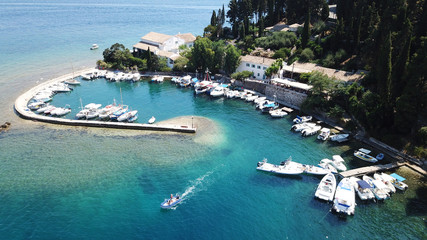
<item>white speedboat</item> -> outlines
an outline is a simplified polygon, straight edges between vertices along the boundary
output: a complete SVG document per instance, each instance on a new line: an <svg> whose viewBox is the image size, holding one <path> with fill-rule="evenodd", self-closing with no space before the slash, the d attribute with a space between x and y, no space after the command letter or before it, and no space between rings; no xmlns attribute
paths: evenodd
<svg viewBox="0 0 427 240"><path fill-rule="evenodd" d="M254 103L258 105L260 103L266 100L266 97L264 96L262 97L258 97L258 98L254 100Z"/></svg>
<svg viewBox="0 0 427 240"><path fill-rule="evenodd" d="M336 181L335 176L331 173L329 173L325 175L320 182L315 193L315 197L327 201L332 201L335 193L336 187Z"/></svg>
<svg viewBox="0 0 427 240"><path fill-rule="evenodd" d="M268 113L272 116L271 117L275 118L279 118L283 117L287 115L287 112L286 112L281 109L275 109L277 110L272 110Z"/></svg>
<svg viewBox="0 0 427 240"><path fill-rule="evenodd" d="M378 180L382 182L386 187L388 193L394 193L396 192L396 188L394 186L391 181L390 176L384 173L379 174L375 172L373 176L375 180Z"/></svg>
<svg viewBox="0 0 427 240"><path fill-rule="evenodd" d="M371 162L371 163L375 163L379 160L374 157L373 157L368 154L372 151L362 148L360 148L360 149L354 152L354 156L364 161Z"/></svg>
<svg viewBox="0 0 427 240"><path fill-rule="evenodd" d="M50 112L50 115L55 116L62 116L67 114L71 112L71 108L67 105L65 107L61 108L56 108Z"/></svg>
<svg viewBox="0 0 427 240"><path fill-rule="evenodd" d="M330 140L332 141L343 142L348 140L349 134L335 134L331 136L330 135Z"/></svg>
<svg viewBox="0 0 427 240"><path fill-rule="evenodd" d="M210 93L211 96L214 97L219 97L224 95L225 91L226 88L222 85L219 85L213 89Z"/></svg>
<svg viewBox="0 0 427 240"><path fill-rule="evenodd" d="M47 108L44 112L44 114L48 114L47 115L51 113L52 111L56 109L56 107L52 105L49 105L51 106Z"/></svg>
<svg viewBox="0 0 427 240"><path fill-rule="evenodd" d="M280 165L276 165L268 163L266 158L262 162L258 162L257 169L258 170L264 171L271 172L284 175L296 175L300 174L304 172L304 167L302 164L291 161L291 157L289 159L280 163Z"/></svg>
<svg viewBox="0 0 427 240"><path fill-rule="evenodd" d="M259 96L254 94L251 96L247 96L245 100L245 101L250 102L252 102L256 100Z"/></svg>
<svg viewBox="0 0 427 240"><path fill-rule="evenodd" d="M377 200L384 200L389 198L389 194L387 192L385 188L385 186L382 182L375 180L374 179L370 177L365 175L362 179L368 183L372 188L373 189L371 189Z"/></svg>
<svg viewBox="0 0 427 240"><path fill-rule="evenodd" d="M301 131L301 135L304 137L306 136L310 136L316 134L321 128L321 126L315 125L316 126L311 126L306 128Z"/></svg>
<svg viewBox="0 0 427 240"><path fill-rule="evenodd" d="M307 122L312 120L312 116L301 116L303 117L298 116L297 117L293 119L293 121L295 124L300 123Z"/></svg>
<svg viewBox="0 0 427 240"><path fill-rule="evenodd" d="M330 172L334 174L338 173L337 169L329 163L333 162L331 161L333 160L326 159L322 159L320 163L317 165L320 167L330 171Z"/></svg>
<svg viewBox="0 0 427 240"><path fill-rule="evenodd" d="M308 174L319 175L325 175L332 172L328 169L324 169L326 168L319 167L312 165L304 165L305 169L304 168L304 172Z"/></svg>
<svg viewBox="0 0 427 240"><path fill-rule="evenodd" d="M294 124L291 128L291 130L297 131L295 132L301 131L307 128L316 126L316 124L314 123L300 123L298 124Z"/></svg>
<svg viewBox="0 0 427 240"><path fill-rule="evenodd" d="M333 209L338 213L343 213L349 215L354 215L356 203L355 200L355 192L354 188L351 183L349 178L343 178L338 185L336 189L334 202L333 205Z"/></svg>
<svg viewBox="0 0 427 240"><path fill-rule="evenodd" d="M329 138L330 134L330 132L331 132L329 128L323 128L320 130L320 134L317 137L317 139L325 141Z"/></svg>
<svg viewBox="0 0 427 240"><path fill-rule="evenodd" d="M179 79L179 86L182 87L186 87L190 86L191 82L191 76L189 75L182 77Z"/></svg>
<svg viewBox="0 0 427 240"><path fill-rule="evenodd" d="M406 179L395 173L393 173L389 175L392 179L392 184L397 188L400 190L404 191L405 190L408 188L408 185L402 182L406 180Z"/></svg>
<svg viewBox="0 0 427 240"><path fill-rule="evenodd" d="M41 108L45 106L45 102L41 101L38 101L30 103L27 105L28 108L32 110L36 110Z"/></svg>
<svg viewBox="0 0 427 240"><path fill-rule="evenodd" d="M361 200L366 200L375 199L375 197L372 191L372 187L367 182L356 177L350 177L350 181L352 182L354 188L358 195Z"/></svg>
<svg viewBox="0 0 427 240"><path fill-rule="evenodd" d="M78 81L74 79L68 79L64 81L65 84L72 85L78 85L82 84Z"/></svg>
<svg viewBox="0 0 427 240"><path fill-rule="evenodd" d="M117 121L121 122L126 121L127 121L131 118L135 116L139 112L136 110L132 110L134 111L129 111L125 113L124 113L117 117Z"/></svg>
<svg viewBox="0 0 427 240"><path fill-rule="evenodd" d="M155 121L156 120L154 116L152 116L148 121L149 124L153 124Z"/></svg>
<svg viewBox="0 0 427 240"><path fill-rule="evenodd" d="M91 48L90 46L90 50L94 50L99 48L100 47L96 44L93 44Z"/></svg>
<svg viewBox="0 0 427 240"><path fill-rule="evenodd" d="M332 162L330 164L334 166L337 170L342 171L346 171L347 169L347 168L344 163L345 162L343 158L339 155L333 155L332 158Z"/></svg>
<svg viewBox="0 0 427 240"><path fill-rule="evenodd" d="M175 206L181 202L182 200L178 194L177 193L174 197L171 193L171 195L170 199L165 199L160 205L161 208L165 209L169 209Z"/></svg>

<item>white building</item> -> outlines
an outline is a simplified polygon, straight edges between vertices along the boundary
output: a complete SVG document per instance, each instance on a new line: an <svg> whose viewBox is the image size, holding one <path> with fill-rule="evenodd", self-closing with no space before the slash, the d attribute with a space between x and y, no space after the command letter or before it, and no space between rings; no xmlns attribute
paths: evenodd
<svg viewBox="0 0 427 240"><path fill-rule="evenodd" d="M265 70L272 65L275 61L275 59L246 55L241 57L241 59L240 64L236 70L236 72L249 71L253 72L253 78L257 79L258 80L264 80L266 79Z"/></svg>
<svg viewBox="0 0 427 240"><path fill-rule="evenodd" d="M141 38L140 42L139 42L133 46L134 51L140 54L148 50L161 57L167 58L167 63L168 67L173 68L174 61L179 57L179 48L181 45L185 45L188 47L192 47L196 38L190 33L182 34L178 34L174 36L159 33L151 32Z"/></svg>

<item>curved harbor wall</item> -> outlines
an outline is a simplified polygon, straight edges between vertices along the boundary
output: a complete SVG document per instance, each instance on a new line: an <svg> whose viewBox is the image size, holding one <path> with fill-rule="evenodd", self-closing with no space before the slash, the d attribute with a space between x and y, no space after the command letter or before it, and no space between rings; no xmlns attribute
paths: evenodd
<svg viewBox="0 0 427 240"><path fill-rule="evenodd" d="M56 124L76 126L98 127L103 128L133 129L141 130L162 131L167 131L189 133L196 133L196 127L194 127L183 125L179 126L167 124L145 124L135 123L113 122L108 122L89 120L77 120L45 116L37 114L29 109L27 106L28 102L40 91L52 84L64 81L79 75L86 74L94 71L94 69L90 68L72 74L68 74L42 83L32 88L17 98L15 102L14 109L21 118Z"/></svg>

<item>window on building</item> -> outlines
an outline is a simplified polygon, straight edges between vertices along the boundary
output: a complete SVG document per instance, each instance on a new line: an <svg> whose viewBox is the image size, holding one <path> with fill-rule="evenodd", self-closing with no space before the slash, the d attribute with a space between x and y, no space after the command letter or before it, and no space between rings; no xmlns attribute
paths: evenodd
<svg viewBox="0 0 427 240"><path fill-rule="evenodd" d="M255 68L255 66L256 65L252 64L252 68Z"/></svg>
<svg viewBox="0 0 427 240"><path fill-rule="evenodd" d="M263 79L266 79L266 77L267 76L263 75Z"/></svg>
<svg viewBox="0 0 427 240"><path fill-rule="evenodd" d="M245 64L247 65L245 66L250 67L250 64L248 63Z"/></svg>
<svg viewBox="0 0 427 240"><path fill-rule="evenodd" d="M266 70L268 68L264 67L263 66L263 70Z"/></svg>
<svg viewBox="0 0 427 240"><path fill-rule="evenodd" d="M259 78L260 74L260 73L258 73L257 75Z"/></svg>
<svg viewBox="0 0 427 240"><path fill-rule="evenodd" d="M261 69L261 66L257 66L257 69Z"/></svg>

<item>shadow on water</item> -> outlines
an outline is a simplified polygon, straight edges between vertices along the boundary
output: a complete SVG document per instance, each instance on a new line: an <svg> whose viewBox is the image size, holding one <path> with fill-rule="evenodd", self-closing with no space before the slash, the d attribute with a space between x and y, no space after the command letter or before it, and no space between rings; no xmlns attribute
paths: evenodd
<svg viewBox="0 0 427 240"><path fill-rule="evenodd" d="M156 188L155 187L150 179L150 177L145 174L143 174L138 177L138 182L140 186L141 186L144 193L149 194L154 194L156 192Z"/></svg>
<svg viewBox="0 0 427 240"><path fill-rule="evenodd" d="M253 185L262 186L269 185L267 186L275 187L279 187L286 188L291 186L296 183L296 181L300 180L303 178L301 176L297 175L279 175L272 173L260 171L257 171L249 180Z"/></svg>
<svg viewBox="0 0 427 240"><path fill-rule="evenodd" d="M425 184L426 180L427 182L427 177L423 177L419 180L423 183L424 183L421 187L420 185L415 192L416 197L412 198L409 198L406 205L406 214L409 216L416 216L423 217L427 216L427 184ZM424 220L424 223L426 227L427 225L427 220Z"/></svg>

